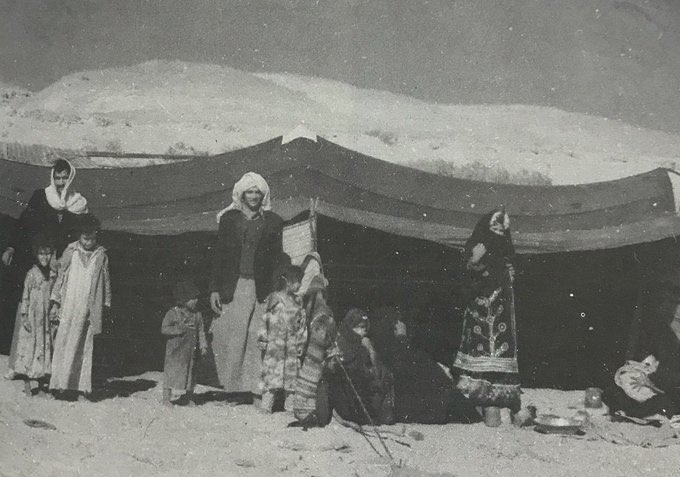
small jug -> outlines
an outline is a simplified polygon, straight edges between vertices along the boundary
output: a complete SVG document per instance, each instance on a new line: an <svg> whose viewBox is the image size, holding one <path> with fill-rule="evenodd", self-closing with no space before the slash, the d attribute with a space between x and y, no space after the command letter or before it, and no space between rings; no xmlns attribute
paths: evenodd
<svg viewBox="0 0 680 477"><path fill-rule="evenodd" d="M585 390L584 404L586 408L602 408L602 390L594 387L590 387Z"/></svg>

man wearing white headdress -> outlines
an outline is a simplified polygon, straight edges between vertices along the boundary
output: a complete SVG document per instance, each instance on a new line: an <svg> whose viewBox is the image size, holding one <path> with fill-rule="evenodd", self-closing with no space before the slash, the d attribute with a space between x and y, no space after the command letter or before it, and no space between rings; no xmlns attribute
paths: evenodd
<svg viewBox="0 0 680 477"><path fill-rule="evenodd" d="M9 238L8 245L2 254L2 262L6 269L3 277L1 319L3 325L10 324L21 292L24 276L33 263L31 245L35 236L42 234L54 245L58 258L69 243L76 216L88 212L87 200L72 188L76 173L75 167L66 159L56 159L50 174L50 183L48 187L35 190L26 207L21 214ZM16 351L13 344L10 356L8 377L12 378ZM15 327L13 336L17 336L19 327Z"/></svg>
<svg viewBox="0 0 680 477"><path fill-rule="evenodd" d="M270 187L261 175L249 171L234 185L231 204L217 215L219 225L217 243L215 247L210 282L210 300L212 309L219 315L211 325L213 351L219 382L228 393L251 393L256 391L260 370L260 353L257 344L257 331L260 324L258 319L264 314L264 301L271 290L273 270L282 254L282 240L283 220L271 210Z"/></svg>

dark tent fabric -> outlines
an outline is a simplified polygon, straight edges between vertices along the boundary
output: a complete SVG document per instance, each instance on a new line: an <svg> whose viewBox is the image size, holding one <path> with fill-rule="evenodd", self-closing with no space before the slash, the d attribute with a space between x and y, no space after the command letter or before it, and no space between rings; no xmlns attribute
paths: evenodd
<svg viewBox="0 0 680 477"><path fill-rule="evenodd" d="M318 198L317 213L339 221L375 228L393 234L459 247L463 245L479 217L494 207L504 206L513 218L514 239L518 253L544 253L603 249L659 240L680 234L680 219L676 214L675 199L668 169L660 169L614 181L568 186L525 186L489 183L445 177L390 163L344 148L322 138L313 141L302 137L283 145L280 137L258 145L210 157L201 157L174 163L136 168L80 169L76 179L76 188L88 198L92 212L101 218L105 229L152 235L170 235L196 231L216 231L215 213L229 204L232 185L244 173L251 170L263 173L274 193L273 208L287 220L307 210L310 198ZM0 213L17 218L34 189L46 186L46 167L0 160Z"/></svg>
<svg viewBox="0 0 680 477"><path fill-rule="evenodd" d="M188 158L167 164L137 168L78 169L75 187L88 198L92 212L103 220L102 244L109 250L113 291L112 326L97 339L108 373L133 373L162 368L164 347L159 335L161 320L171 301L171 290L178 277L192 278L204 293L217 229L215 213L230 203L232 186L247 170L261 172L271 184L275 210L288 220L298 218L309 209L311 198L317 198L318 244L333 291L331 298L339 317L351 306L399 306L413 315L415 344L442 362L451 362L460 334L460 300L457 285L460 249L479 217L493 207L505 206L510 214L518 256L517 305L520 334L520 365L524 385L582 387L603 384L600 375L616 369L624 359L631 319L657 272L641 273L642 264L658 262L667 268L680 261L668 258L678 249L672 238L680 231L670 170L660 169L615 181L575 186L538 187L495 184L443 177L378 160L319 138L315 141L300 138L286 144L278 137L261 144L215 156ZM47 186L48 167L0 160L0 249L34 189ZM9 332L0 331L0 349L11 336L13 313L0 322ZM206 370L203 382L211 382L212 370Z"/></svg>

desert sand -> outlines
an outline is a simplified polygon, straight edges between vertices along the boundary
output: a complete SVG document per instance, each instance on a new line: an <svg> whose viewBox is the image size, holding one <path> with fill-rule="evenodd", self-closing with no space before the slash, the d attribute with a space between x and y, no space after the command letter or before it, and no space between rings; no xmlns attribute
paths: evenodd
<svg viewBox="0 0 680 477"><path fill-rule="evenodd" d="M389 460L376 437L367 438L384 456L379 458L363 436L334 422L325 428L304 430L286 427L293 417L287 413L262 414L249 405L231 405L218 399L193 407L176 406L170 409L160 406L162 373L148 372L143 375L109 379L107 396L98 402L67 402L37 397L25 398L20 381L0 380L0 421L3 431L0 447L1 475L13 476L105 475L214 475L237 476L292 475L317 476L455 476L478 475L539 476L583 476L676 475L680 462L680 439L670 437L669 432L625 423L607 423L603 409L591 411L593 424L583 436L543 435L529 427L518 429L506 424L494 429L480 424L417 425L390 426L390 430L403 435L383 434L394 460ZM551 413L567 417L582 409L583 391L561 391L542 389L526 389L522 404L537 406L539 413ZM29 427L24 420L42 420L54 426L55 430ZM217 390L199 385L197 393L209 399L215 399ZM6 369L6 357L0 355L0 369ZM644 447L646 442L658 447Z"/></svg>

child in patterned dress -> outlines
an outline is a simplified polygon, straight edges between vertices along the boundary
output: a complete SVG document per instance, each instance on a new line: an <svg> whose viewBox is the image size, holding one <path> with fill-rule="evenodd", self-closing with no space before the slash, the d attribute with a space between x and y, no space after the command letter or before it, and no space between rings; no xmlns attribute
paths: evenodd
<svg viewBox="0 0 680 477"><path fill-rule="evenodd" d="M24 376L24 391L28 398L32 396L31 380L37 381L39 391L42 396L47 389L51 367L52 343L52 328L49 318L49 303L56 276L55 271L51 269L50 264L55 248L43 234L36 236L33 242L33 250L35 258L35 263L25 277L22 299L19 306L17 317L22 322L19 330L15 366L15 372Z"/></svg>
<svg viewBox="0 0 680 477"><path fill-rule="evenodd" d="M299 289L303 274L299 266L287 265L277 270L275 274L275 291L270 294L266 302L266 311L262 318L262 323L258 335L258 344L262 353L262 360L260 390L262 394L261 407L265 412L272 413L276 398L283 393L285 400L284 408L289 411L293 411L293 401L298 363L297 350L297 334L302 322L302 306L299 298L296 294Z"/></svg>

